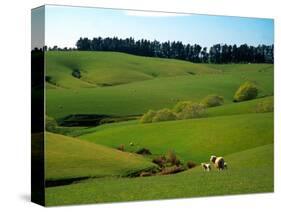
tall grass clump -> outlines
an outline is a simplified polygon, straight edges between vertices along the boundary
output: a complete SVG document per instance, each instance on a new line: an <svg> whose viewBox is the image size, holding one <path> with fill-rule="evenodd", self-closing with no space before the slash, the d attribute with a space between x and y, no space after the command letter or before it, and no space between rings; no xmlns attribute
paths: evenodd
<svg viewBox="0 0 281 212"><path fill-rule="evenodd" d="M238 89L235 94L234 97L233 101L235 102L239 102L248 100L255 99L257 97L258 93L258 89L255 83L248 81L244 83L243 83Z"/></svg>

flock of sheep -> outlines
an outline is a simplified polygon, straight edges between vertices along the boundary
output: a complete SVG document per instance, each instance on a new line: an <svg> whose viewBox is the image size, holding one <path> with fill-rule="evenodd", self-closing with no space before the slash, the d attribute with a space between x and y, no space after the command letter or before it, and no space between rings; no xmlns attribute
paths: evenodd
<svg viewBox="0 0 281 212"><path fill-rule="evenodd" d="M227 164L224 159L225 158L221 157L211 156L210 158L210 162L214 164L215 168L219 169L217 170L222 170L227 169ZM201 163L201 165L204 171L211 171L211 164L209 163Z"/></svg>

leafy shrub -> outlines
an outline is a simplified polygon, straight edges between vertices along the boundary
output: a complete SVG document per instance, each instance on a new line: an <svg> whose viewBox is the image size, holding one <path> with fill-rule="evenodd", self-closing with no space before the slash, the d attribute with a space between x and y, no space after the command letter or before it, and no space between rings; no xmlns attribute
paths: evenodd
<svg viewBox="0 0 281 212"><path fill-rule="evenodd" d="M255 112L259 113L272 112L273 112L274 108L274 106L273 99L268 100L264 101L257 103L257 104L255 108Z"/></svg>
<svg viewBox="0 0 281 212"><path fill-rule="evenodd" d="M72 76L79 79L81 78L81 73L78 69L74 69L72 72Z"/></svg>
<svg viewBox="0 0 281 212"><path fill-rule="evenodd" d="M55 119L51 117L47 116L46 116L45 120L46 130L51 132L55 132L57 127L58 127L58 125Z"/></svg>
<svg viewBox="0 0 281 212"><path fill-rule="evenodd" d="M198 118L203 116L205 112L205 108L203 104L196 103L189 101L185 101L177 103L175 107L174 106L174 110L177 114L178 119L185 119L194 118Z"/></svg>
<svg viewBox="0 0 281 212"><path fill-rule="evenodd" d="M177 157L174 151L170 150L169 150L166 155L167 162L171 164L172 165L174 165L179 166L181 163L179 159Z"/></svg>
<svg viewBox="0 0 281 212"><path fill-rule="evenodd" d="M150 110L146 113L144 114L143 115L140 120L141 123L151 123L153 118L156 114L156 111Z"/></svg>
<svg viewBox="0 0 281 212"><path fill-rule="evenodd" d="M136 151L137 154L146 155L151 155L151 153L149 149L145 148L142 148Z"/></svg>
<svg viewBox="0 0 281 212"><path fill-rule="evenodd" d="M122 144L118 146L117 149L117 150L121 151L125 151L125 146L126 145Z"/></svg>
<svg viewBox="0 0 281 212"><path fill-rule="evenodd" d="M171 110L169 109L164 109L157 111L157 112L153 118L152 117L152 122L167 121L174 120L178 119L177 118L176 114Z"/></svg>
<svg viewBox="0 0 281 212"><path fill-rule="evenodd" d="M209 95L205 97L201 102L205 107L213 107L222 105L224 102L224 98L222 96L216 95Z"/></svg>
<svg viewBox="0 0 281 212"><path fill-rule="evenodd" d="M234 96L234 102L239 102L254 99L257 97L258 93L258 89L255 83L248 81L244 83L239 87Z"/></svg>
<svg viewBox="0 0 281 212"><path fill-rule="evenodd" d="M155 158L151 161L161 167L164 167L167 161L165 156L160 156Z"/></svg>
<svg viewBox="0 0 281 212"><path fill-rule="evenodd" d="M195 167L198 165L196 163L192 161L188 161L187 164L188 169L190 169Z"/></svg>

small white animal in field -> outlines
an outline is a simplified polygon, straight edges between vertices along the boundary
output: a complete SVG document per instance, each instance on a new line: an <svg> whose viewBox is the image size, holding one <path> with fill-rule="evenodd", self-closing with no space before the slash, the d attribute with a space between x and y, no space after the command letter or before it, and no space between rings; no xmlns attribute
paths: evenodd
<svg viewBox="0 0 281 212"><path fill-rule="evenodd" d="M213 156L210 157L210 162L212 162L217 169L222 170L225 168L225 162L223 157L217 157L213 155Z"/></svg>
<svg viewBox="0 0 281 212"><path fill-rule="evenodd" d="M207 172L211 171L211 165L208 163L201 163L201 165L205 172L206 170Z"/></svg>
<svg viewBox="0 0 281 212"><path fill-rule="evenodd" d="M134 143L132 142L131 141L129 145L131 146L134 146Z"/></svg>
<svg viewBox="0 0 281 212"><path fill-rule="evenodd" d="M225 161L224 163L224 169L227 169L228 167L228 165Z"/></svg>

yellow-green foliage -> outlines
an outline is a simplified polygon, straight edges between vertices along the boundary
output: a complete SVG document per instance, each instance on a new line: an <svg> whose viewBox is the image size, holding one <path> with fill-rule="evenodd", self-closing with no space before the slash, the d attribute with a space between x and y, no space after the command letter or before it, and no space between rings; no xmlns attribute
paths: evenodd
<svg viewBox="0 0 281 212"><path fill-rule="evenodd" d="M203 104L193 102L189 101L185 101L177 103L175 107L174 106L174 110L177 114L178 119L185 119L194 118L198 118L203 116L205 112L205 108Z"/></svg>
<svg viewBox="0 0 281 212"><path fill-rule="evenodd" d="M177 157L174 151L173 150L169 150L166 155L167 162L171 164L172 165L180 165L180 161Z"/></svg>
<svg viewBox="0 0 281 212"><path fill-rule="evenodd" d="M157 111L157 112L153 118L152 121L153 122L165 121L176 120L177 118L176 114L171 110L169 109L164 108L166 109L164 109Z"/></svg>
<svg viewBox="0 0 281 212"><path fill-rule="evenodd" d="M144 114L143 115L140 120L141 123L151 123L153 118L156 114L156 111L150 110L146 113Z"/></svg>
<svg viewBox="0 0 281 212"><path fill-rule="evenodd" d="M274 108L274 104L273 99L267 99L266 101L262 101L257 103L255 110L257 113L272 112L273 112Z"/></svg>
<svg viewBox="0 0 281 212"><path fill-rule="evenodd" d="M49 131L53 131L58 127L57 123L55 119L49 116L46 116L45 118L46 130Z"/></svg>
<svg viewBox="0 0 281 212"><path fill-rule="evenodd" d="M156 111L150 110L141 117L140 122L143 123L148 123L164 121L168 121L182 119L197 118L202 117L205 113L205 107L204 105L200 103L196 103L189 101L181 101L183 102L178 102L175 106L173 110L168 109L166 108Z"/></svg>
<svg viewBox="0 0 281 212"><path fill-rule="evenodd" d="M234 96L234 102L238 102L248 100L255 99L257 97L258 93L258 89L255 83L248 81L244 83L239 87Z"/></svg>
<svg viewBox="0 0 281 212"><path fill-rule="evenodd" d="M201 102L204 106L209 107L213 107L222 105L224 102L224 98L222 96L216 95L209 95L205 97Z"/></svg>

